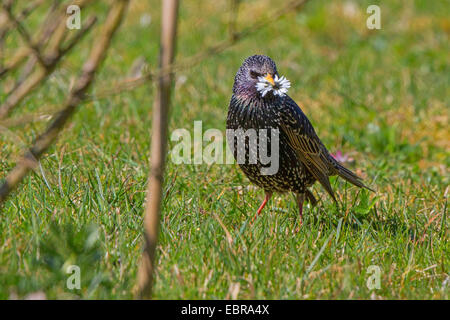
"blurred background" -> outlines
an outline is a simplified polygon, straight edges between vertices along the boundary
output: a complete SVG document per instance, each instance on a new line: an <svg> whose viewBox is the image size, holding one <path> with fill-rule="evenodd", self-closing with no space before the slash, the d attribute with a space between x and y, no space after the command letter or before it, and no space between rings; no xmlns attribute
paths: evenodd
<svg viewBox="0 0 450 320"><path fill-rule="evenodd" d="M255 212L264 194L252 186L235 165L175 165L168 158L155 290L155 298L265 298L272 299L345 298L448 298L448 217L447 208L450 154L449 111L449 65L450 1L400 1L312 0L272 21L273 14L289 5L290 1L207 1L185 0L180 3L176 60L182 65L175 76L169 133L181 127L193 131L194 120L203 120L203 131L214 127L224 131L228 105L235 73L244 59L252 54L266 54L276 61L279 72L292 82L289 95L300 105L326 146L379 192L375 194L362 193L336 179L331 182L348 210L340 211L317 185L313 190L322 199L318 207L306 209L305 229L296 234L296 203L290 195L276 195L261 223L250 230L243 222ZM142 220L148 169L154 85L151 81L136 83L131 80L158 69L161 2L133 0L86 100L56 143L4 205L0 221L0 299L25 298L33 294L43 298L131 298L141 251ZM87 56L95 36L95 29L76 46L43 85L20 104L7 120L0 120L0 179L4 178L22 152L45 127L61 104ZM17 30L10 31L2 42L2 61L7 61L21 44ZM96 1L81 11L81 22L93 13L102 24L111 1ZM378 264L382 269L382 289L373 292L366 287L366 268ZM79 291L66 288L66 265L80 265L83 285ZM38 8L23 22L28 30L36 30L48 8L50 1ZM379 5L381 12L381 29L367 29L368 5ZM21 73L12 73L1 79L0 101L4 99ZM13 6L16 13L28 3L21 0ZM235 42L231 35L242 30L247 31ZM207 51L224 42L218 53ZM123 80L131 79L123 91Z"/></svg>

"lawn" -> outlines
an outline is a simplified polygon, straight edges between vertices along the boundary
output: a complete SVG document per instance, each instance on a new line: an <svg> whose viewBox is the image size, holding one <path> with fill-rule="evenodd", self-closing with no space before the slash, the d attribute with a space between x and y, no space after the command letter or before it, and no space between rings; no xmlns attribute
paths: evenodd
<svg viewBox="0 0 450 320"><path fill-rule="evenodd" d="M345 165L360 175L377 193L360 190L334 177L331 182L340 203L337 207L318 183L312 190L320 201L316 207L306 206L303 226L298 228L298 213L294 197L288 194L276 194L254 224L249 224L264 196L263 191L250 184L236 164L174 164L169 155L166 170L154 296L161 299L449 299L450 261L448 198L450 157L449 106L450 3L446 1L338 1L312 0L303 7L248 35L226 50L180 70L176 75L169 132L185 127L193 135L194 121L202 121L203 131L214 128L225 132L225 121L235 73L244 59L251 54L265 54L277 61L278 71L293 83L288 93L302 108L313 124L319 136L331 152L340 152L349 158ZM58 141L6 202L0 213L0 299L24 298L35 293L50 299L132 299L142 247L143 216L147 183L154 88L152 83L124 92L95 98L97 93L109 88L129 73L136 61L143 58L152 70L158 63L160 20L159 1L140 1L134 0L90 92L94 98L82 105ZM87 55L93 38L91 33L81 42L49 80L17 108L8 121L0 123L0 180L12 169L21 153L45 127L53 111L57 110ZM231 1L186 1L181 2L176 61L183 61L228 37ZM235 28L239 30L266 18L285 1L241 1ZM381 9L381 30L368 30L366 7L377 3ZM81 289L69 289L66 285L69 265L78 265L81 271ZM8 34L5 52L7 58L18 45L18 32ZM105 5L97 3L82 13L82 20L91 12L99 13L100 23L105 16ZM30 30L41 20L39 9L25 23ZM6 96L4 90L17 75L1 80L0 101ZM379 273L379 288L367 287L367 279ZM33 121L21 121L25 114L34 115ZM169 152L178 142L170 141Z"/></svg>

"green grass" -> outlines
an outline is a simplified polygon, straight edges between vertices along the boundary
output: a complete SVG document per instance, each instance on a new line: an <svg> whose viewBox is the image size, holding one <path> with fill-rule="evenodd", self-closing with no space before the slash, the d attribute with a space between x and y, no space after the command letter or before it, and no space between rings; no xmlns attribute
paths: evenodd
<svg viewBox="0 0 450 320"><path fill-rule="evenodd" d="M253 226L249 222L263 198L263 192L252 186L236 165L176 165L169 161L167 167L155 289L154 296L159 299L219 299L235 297L241 299L449 299L448 193L450 156L449 111L449 1L328 1L309 2L302 11L290 13L278 21L244 39L222 53L178 73L169 132L179 128L193 129L194 120L203 120L203 129L216 128L224 131L227 111L234 74L244 58L255 53L267 54L277 62L279 71L293 83L289 94L300 104L330 151L341 150L355 158L350 168L364 176L377 193L360 191L338 179L331 180L340 200L337 208L319 185L312 189L322 199L316 208L306 207L304 224L298 232L297 208L292 195L276 195ZM42 167L28 176L4 206L0 221L0 298L26 297L30 293L42 291L49 298L131 298L142 246L143 213L148 167L153 97L153 87L148 86L82 105L70 125L41 162ZM93 88L92 93L109 87L129 70L134 60L143 55L152 68L156 66L159 42L159 2L134 1ZM180 11L177 60L182 60L227 37L229 1L183 1ZM11 118L20 118L24 113L52 110L61 103L73 77L88 54L91 35L62 64L62 68L41 88L21 105ZM0 135L0 179L13 167L19 154L46 125L46 117L34 122L12 127ZM237 25L241 29L272 11L269 1L243 1ZM366 29L366 6L376 3L381 5L382 30ZM73 263L81 267L81 290L67 290L65 268ZM381 289L369 290L366 285L371 264L381 267ZM8 36L7 54L17 45L18 34L13 33ZM148 27L140 26L140 17L147 11L153 19ZM29 19L30 27L41 18L35 14ZM0 100L5 94L0 87Z"/></svg>

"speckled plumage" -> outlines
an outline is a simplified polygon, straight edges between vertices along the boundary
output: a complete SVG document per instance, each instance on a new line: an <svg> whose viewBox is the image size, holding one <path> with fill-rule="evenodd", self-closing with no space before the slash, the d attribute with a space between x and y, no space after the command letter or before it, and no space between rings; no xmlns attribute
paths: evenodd
<svg viewBox="0 0 450 320"><path fill-rule="evenodd" d="M232 96L229 106L227 121L227 129L246 129L279 129L279 171L273 175L263 175L260 170L263 165L259 161L255 164L248 163L249 146L247 141L246 146L246 162L238 164L251 182L264 189L266 193L266 200L257 212L259 213L273 192L284 192L291 191L298 195L301 216L304 196L314 203L315 199L308 189L315 181L319 181L330 195L335 199L328 177L337 174L352 183L360 187L365 187L360 178L344 167L331 156L318 137L309 120L297 104L287 95L280 97L270 92L263 97L256 89L257 76L269 74L273 76L278 74L275 63L268 56L256 55L246 59L236 74ZM236 159L236 139L234 142ZM257 148L261 147L258 140ZM270 145L270 138L266 144Z"/></svg>
<svg viewBox="0 0 450 320"><path fill-rule="evenodd" d="M277 173L273 175L261 175L261 168L263 166L260 162L251 165L246 158L246 163L239 165L245 174L246 174L250 181L267 191L275 192L280 192L291 191L297 193L304 193L307 187L312 185L316 179L308 172L303 164L298 160L295 151L288 144L288 138L284 132L280 130L279 139L279 168ZM280 128L280 123L286 108L292 108L292 111L286 112L295 112L295 105L285 101L290 98L286 96L279 99L270 99L266 101L257 97L250 98L233 95L230 104L227 122L227 129L265 129ZM268 133L267 145L270 147L271 137ZM248 159L248 142L246 145L246 155ZM237 146L233 147L236 151ZM257 145L259 147L259 138Z"/></svg>

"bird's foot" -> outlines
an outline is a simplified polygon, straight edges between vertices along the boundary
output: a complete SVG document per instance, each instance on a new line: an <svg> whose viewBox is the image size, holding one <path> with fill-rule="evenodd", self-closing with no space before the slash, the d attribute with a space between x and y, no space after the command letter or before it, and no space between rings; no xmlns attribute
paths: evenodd
<svg viewBox="0 0 450 320"><path fill-rule="evenodd" d="M257 211L257 212L253 218L252 219L250 223L250 224L254 224L253 223L256 219L261 213L263 209L269 200L272 194L273 193L267 193L265 194L265 198L264 200Z"/></svg>

